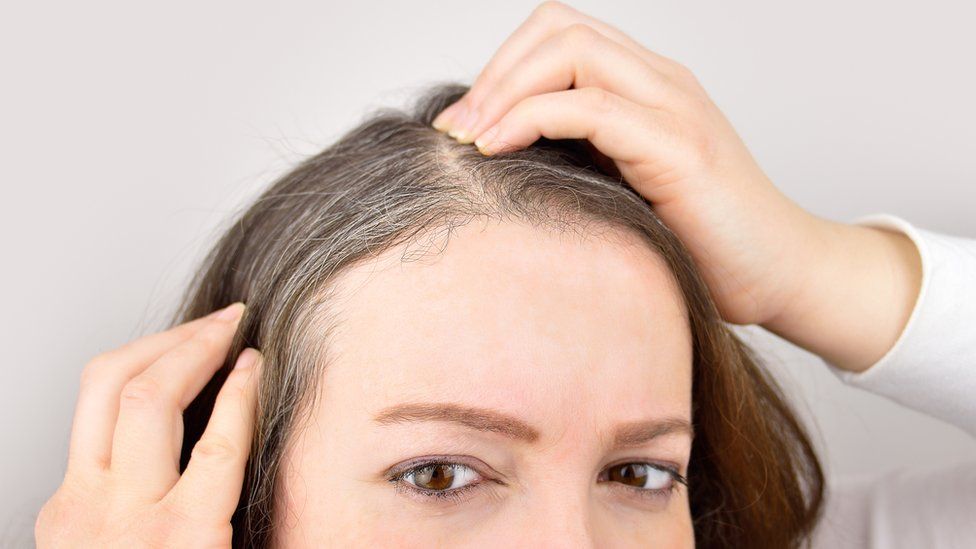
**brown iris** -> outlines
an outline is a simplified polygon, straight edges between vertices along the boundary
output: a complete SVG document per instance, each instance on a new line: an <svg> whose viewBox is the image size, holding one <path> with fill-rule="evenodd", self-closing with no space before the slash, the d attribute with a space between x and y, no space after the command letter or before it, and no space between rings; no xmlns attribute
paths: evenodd
<svg viewBox="0 0 976 549"><path fill-rule="evenodd" d="M430 490L444 490L450 488L454 480L454 468L449 464L434 464L417 471L413 475L414 484L422 488Z"/></svg>
<svg viewBox="0 0 976 549"><path fill-rule="evenodd" d="M608 471L609 480L633 486L641 487L645 485L648 477L646 465L634 463L626 463L611 467Z"/></svg>

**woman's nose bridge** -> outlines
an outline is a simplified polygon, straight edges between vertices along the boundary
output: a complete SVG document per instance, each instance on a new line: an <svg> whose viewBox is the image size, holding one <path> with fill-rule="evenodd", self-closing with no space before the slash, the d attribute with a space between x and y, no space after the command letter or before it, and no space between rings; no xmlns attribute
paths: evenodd
<svg viewBox="0 0 976 549"><path fill-rule="evenodd" d="M530 543L526 545L531 547L576 548L596 547L593 524L595 507L591 501L589 491L557 482L535 492L527 499L519 521L519 539Z"/></svg>

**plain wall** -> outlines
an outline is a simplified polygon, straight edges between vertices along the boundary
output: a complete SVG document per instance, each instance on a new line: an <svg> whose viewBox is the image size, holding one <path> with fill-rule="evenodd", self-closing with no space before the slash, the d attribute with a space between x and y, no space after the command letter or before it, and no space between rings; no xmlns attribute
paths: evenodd
<svg viewBox="0 0 976 549"><path fill-rule="evenodd" d="M529 2L185 2L95 2L23 2L0 10L0 227L3 299L0 381L0 546L30 545L35 512L61 482L79 373L89 357L161 327L189 273L232 214L282 172L322 148L374 107L402 104L426 83L451 79L470 84L489 57L536 5ZM738 130L767 172L785 193L816 214L843 222L871 212L891 212L929 230L976 238L976 77L972 68L976 34L970 31L976 12L971 4L938 0L924 3L828 0L816 2L706 1L571 2L576 8L617 26L646 46L689 66ZM838 475L937 465L976 455L976 443L957 429L841 384L817 358L757 328L742 328L817 422L828 471Z"/></svg>

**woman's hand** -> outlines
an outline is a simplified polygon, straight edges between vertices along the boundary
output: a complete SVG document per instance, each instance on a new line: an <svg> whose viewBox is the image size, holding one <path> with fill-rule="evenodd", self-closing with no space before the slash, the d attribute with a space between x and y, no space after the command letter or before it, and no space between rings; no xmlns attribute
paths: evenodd
<svg viewBox="0 0 976 549"><path fill-rule="evenodd" d="M507 39L477 78L469 92L435 119L435 127L447 129L462 142L474 142L486 155L527 146L539 138L586 138L616 166L622 176L653 204L654 210L683 241L699 265L724 318L735 323L760 323L774 316L793 296L800 273L783 271L802 267L789 260L797 255L794 243L806 240L816 221L778 191L758 166L737 134L687 67L644 48L615 29L559 2L545 2Z"/></svg>
<svg viewBox="0 0 976 549"><path fill-rule="evenodd" d="M440 113L433 125L464 143L474 142L485 155L528 146L542 135L550 139L585 138L628 183L649 200L658 216L677 234L693 256L725 320L739 324L760 324L844 368L866 368L891 347L906 322L917 292L919 272L914 245L902 234L826 221L807 212L782 194L762 171L739 136L690 71L677 62L646 49L616 29L559 2L547 1L538 6L497 51L463 98Z"/></svg>
<svg viewBox="0 0 976 549"><path fill-rule="evenodd" d="M134 341L92 359L84 369L72 430L67 468L63 483L40 510L35 529L37 547L62 546L111 547L230 547L232 536L230 521L239 501L253 423L261 361L260 352L250 348L243 351L220 391L211 418L182 476L178 470L183 431L182 412L223 363L245 305L237 303L210 315Z"/></svg>

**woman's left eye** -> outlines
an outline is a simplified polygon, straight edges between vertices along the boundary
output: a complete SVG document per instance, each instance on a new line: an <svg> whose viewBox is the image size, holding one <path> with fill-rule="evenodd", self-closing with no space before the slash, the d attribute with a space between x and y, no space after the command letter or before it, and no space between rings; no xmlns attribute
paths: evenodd
<svg viewBox="0 0 976 549"><path fill-rule="evenodd" d="M675 489L678 484L688 485L686 479L674 469L645 462L631 462L618 464L607 468L600 476L600 480L618 483L653 494L665 494Z"/></svg>
<svg viewBox="0 0 976 549"><path fill-rule="evenodd" d="M446 492L460 489L473 484L481 480L481 476L468 466L457 463L428 463L407 470L395 477L425 492Z"/></svg>

